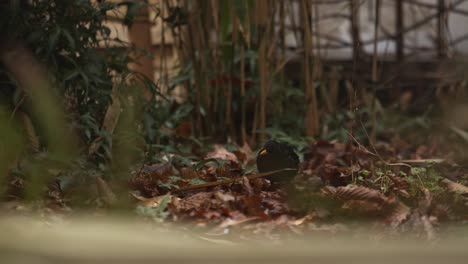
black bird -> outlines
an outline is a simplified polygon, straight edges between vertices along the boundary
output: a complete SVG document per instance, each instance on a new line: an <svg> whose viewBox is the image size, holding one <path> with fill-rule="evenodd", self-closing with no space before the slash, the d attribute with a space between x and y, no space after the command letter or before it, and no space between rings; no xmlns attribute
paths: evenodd
<svg viewBox="0 0 468 264"><path fill-rule="evenodd" d="M299 159L292 146L284 143L280 143L276 141L271 140L266 142L257 155L256 162L258 170L261 173L283 169L289 168L294 170L287 170L279 172L267 177L271 182L276 183L283 183L290 182L296 176L298 168Z"/></svg>

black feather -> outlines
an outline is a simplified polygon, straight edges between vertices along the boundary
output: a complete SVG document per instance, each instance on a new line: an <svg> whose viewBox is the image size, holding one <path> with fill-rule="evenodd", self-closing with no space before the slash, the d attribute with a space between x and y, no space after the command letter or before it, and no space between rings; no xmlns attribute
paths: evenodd
<svg viewBox="0 0 468 264"><path fill-rule="evenodd" d="M280 143L276 141L271 140L266 142L262 149L258 152L256 161L258 170L261 173L288 168L295 170L291 170L275 173L273 176L266 177L273 182L287 182L292 180L296 176L299 163L299 159L292 146L284 143Z"/></svg>

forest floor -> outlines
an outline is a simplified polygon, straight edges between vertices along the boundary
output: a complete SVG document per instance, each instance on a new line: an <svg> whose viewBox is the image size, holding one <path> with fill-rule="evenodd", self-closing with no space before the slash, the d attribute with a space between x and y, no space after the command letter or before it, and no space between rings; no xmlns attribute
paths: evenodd
<svg viewBox="0 0 468 264"><path fill-rule="evenodd" d="M449 144L446 137L433 135L423 139L390 137L365 147L352 137L349 143L321 141L316 141L297 152L301 158L299 173L291 183L273 184L256 172L255 161L257 153L248 146L222 145L213 145L209 151L202 151L194 145L190 148L189 155L165 154L160 161L134 166L130 179L117 184L85 166L71 169L73 175L86 175L93 181L67 188L70 173L49 172L62 175L48 189L46 198L40 201L28 202L15 196L28 184L16 177L12 177L10 184L10 200L2 205L7 215L40 215L44 220L69 219L76 215L99 216L123 215L161 227L185 226L185 230L202 232L206 238L215 240L264 239L279 241L290 238L305 238L314 235L340 235L384 237L392 238L402 236L432 241L448 235L460 235L465 237L468 232L468 166L464 165L460 158L464 145L459 143Z"/></svg>

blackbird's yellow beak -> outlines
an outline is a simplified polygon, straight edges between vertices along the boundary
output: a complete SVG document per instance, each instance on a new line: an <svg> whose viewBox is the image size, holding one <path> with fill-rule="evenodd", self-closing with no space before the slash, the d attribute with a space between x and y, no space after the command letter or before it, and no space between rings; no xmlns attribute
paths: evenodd
<svg viewBox="0 0 468 264"><path fill-rule="evenodd" d="M268 153L266 149L263 149L259 154L260 156Z"/></svg>

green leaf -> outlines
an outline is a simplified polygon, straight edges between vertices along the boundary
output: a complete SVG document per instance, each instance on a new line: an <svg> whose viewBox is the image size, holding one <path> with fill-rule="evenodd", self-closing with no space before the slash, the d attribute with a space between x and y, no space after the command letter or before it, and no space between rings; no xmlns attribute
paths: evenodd
<svg viewBox="0 0 468 264"><path fill-rule="evenodd" d="M410 169L410 173L413 175L418 175L426 173L427 169L426 171L426 168L417 167L413 167Z"/></svg>
<svg viewBox="0 0 468 264"><path fill-rule="evenodd" d="M158 180L157 183L158 186L172 190L170 189L178 189L180 188L177 184L169 183L162 182L161 180Z"/></svg>
<svg viewBox="0 0 468 264"><path fill-rule="evenodd" d="M209 159L202 160L197 163L194 168L196 169L194 170L199 170L206 164L210 162L214 162L219 167L220 165L219 161L217 159L213 158L209 158Z"/></svg>
<svg viewBox="0 0 468 264"><path fill-rule="evenodd" d="M172 119L176 121L177 122L181 120L189 115L193 109L193 106L189 104L185 104L177 108L177 109L172 116Z"/></svg>
<svg viewBox="0 0 468 264"><path fill-rule="evenodd" d="M75 40L67 29L64 29L62 30L63 34L67 40L70 48L73 50L77 49L76 48Z"/></svg>
<svg viewBox="0 0 468 264"><path fill-rule="evenodd" d="M58 27L56 27L52 33L51 38L50 36L49 42L48 49L49 47L49 52L52 52L55 48L59 37L61 32L61 29Z"/></svg>
<svg viewBox="0 0 468 264"><path fill-rule="evenodd" d="M171 200L171 195L167 194L162 199L160 203L157 207L153 207L137 206L136 209L137 214L154 218L154 220L156 220L165 219L169 214L167 211L168 206Z"/></svg>
<svg viewBox="0 0 468 264"><path fill-rule="evenodd" d="M114 9L118 6L117 5L116 3L112 3L107 1L105 2L100 3L99 7L101 12L106 12L110 10Z"/></svg>
<svg viewBox="0 0 468 264"><path fill-rule="evenodd" d="M451 126L450 129L458 135L467 143L468 143L468 132L465 131L454 126Z"/></svg>
<svg viewBox="0 0 468 264"><path fill-rule="evenodd" d="M90 83L88 76L84 73L80 71L79 73L80 75L83 79L85 83L85 87L89 87Z"/></svg>
<svg viewBox="0 0 468 264"><path fill-rule="evenodd" d="M188 80L192 79L192 77L190 73L188 74L181 74L175 77L170 80L169 86L172 87L176 86Z"/></svg>
<svg viewBox="0 0 468 264"><path fill-rule="evenodd" d="M126 5L127 7L127 12L124 19L124 24L128 26L131 26L133 23L133 21L136 16L140 11L141 7L146 3L140 2L129 1L125 1L119 4L122 5Z"/></svg>
<svg viewBox="0 0 468 264"><path fill-rule="evenodd" d="M71 71L66 74L65 75L63 81L65 82L71 80L75 78L79 75L80 75L80 72L77 70L73 70Z"/></svg>
<svg viewBox="0 0 468 264"><path fill-rule="evenodd" d="M178 176L169 176L168 178L173 182L181 181L184 179Z"/></svg>
<svg viewBox="0 0 468 264"><path fill-rule="evenodd" d="M196 179L192 179L189 183L191 185L198 185L205 184L206 182L200 179L194 178Z"/></svg>

